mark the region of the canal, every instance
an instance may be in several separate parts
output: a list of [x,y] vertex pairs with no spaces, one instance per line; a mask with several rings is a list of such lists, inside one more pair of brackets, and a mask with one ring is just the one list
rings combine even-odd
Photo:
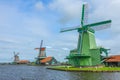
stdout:
[[120,73],[118,72],[104,72],[106,73],[99,72],[101,73],[95,72],[96,73],[90,72],[70,72],[58,71],[46,69],[44,66],[35,66],[19,65],[0,65],[0,80],[120,80]]

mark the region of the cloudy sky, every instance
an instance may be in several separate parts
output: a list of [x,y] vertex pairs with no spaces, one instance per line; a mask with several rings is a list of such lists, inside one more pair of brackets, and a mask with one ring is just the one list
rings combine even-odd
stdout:
[[82,4],[87,2],[89,7],[89,12],[88,23],[91,23],[104,20],[111,19],[112,23],[111,28],[105,30],[97,31],[95,33],[97,45],[99,46],[103,46],[111,49],[110,54],[120,54],[120,50],[119,52],[120,46],[120,41],[119,43],[120,37],[120,26],[119,28],[120,22],[120,4],[119,6],[120,2],[119,0],[83,0],[34,0],[0,0],[0,62],[9,62],[13,61],[13,52],[19,52],[20,59],[26,59],[32,61],[34,61],[38,54],[38,51],[37,51],[33,49],[40,46],[41,39],[42,41],[43,39],[43,46],[47,48],[46,51],[47,56],[54,56],[57,60],[62,61],[66,60],[64,58],[68,55],[70,50],[76,48],[77,45],[78,35],[77,31],[66,32],[64,33],[60,33],[60,29],[62,28],[69,27],[73,27],[80,24],[81,14],[81,10]]

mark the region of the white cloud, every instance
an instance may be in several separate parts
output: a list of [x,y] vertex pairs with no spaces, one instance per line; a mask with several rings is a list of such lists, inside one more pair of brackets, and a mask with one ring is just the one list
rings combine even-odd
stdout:
[[26,24],[24,25],[27,30],[30,31],[30,34],[37,35],[41,37],[42,38],[46,38],[52,35],[51,34],[51,33],[48,26],[47,22],[41,19],[33,17],[34,18],[31,17],[26,19],[25,19],[24,23]]
[[108,39],[104,40],[100,39],[96,39],[98,46],[102,46],[106,48],[111,49],[111,54],[120,54],[120,50],[119,52],[120,47],[119,44],[120,44],[119,39],[120,41],[120,36],[116,36],[114,37],[110,37],[113,39]]
[[68,48],[61,48],[64,50],[71,50]]
[[19,43],[15,40],[14,40],[6,38],[7,39],[3,38],[0,38],[0,43]]
[[46,48],[51,49],[53,47],[51,46],[46,46]]
[[75,18],[80,18],[81,14],[80,16],[81,8],[82,1],[80,0],[53,0],[53,1],[50,5],[49,3],[49,7],[53,10],[58,11],[61,15],[62,13],[62,19],[61,17],[60,22],[64,24],[70,20],[71,20]]

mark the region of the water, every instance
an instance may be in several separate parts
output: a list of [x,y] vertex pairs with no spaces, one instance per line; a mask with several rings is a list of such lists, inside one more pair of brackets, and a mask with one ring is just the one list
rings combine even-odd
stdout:
[[70,72],[58,71],[46,69],[44,66],[35,66],[19,65],[0,65],[0,80],[120,80],[120,73],[118,72],[109,72],[111,73],[107,72],[104,73],[100,72],[101,73],[95,72],[96,73],[90,72]]

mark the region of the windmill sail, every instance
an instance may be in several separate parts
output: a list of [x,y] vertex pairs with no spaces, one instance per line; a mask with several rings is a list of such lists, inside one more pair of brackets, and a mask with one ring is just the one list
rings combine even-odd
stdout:
[[82,13],[81,24],[82,26],[86,24],[87,24],[88,18],[88,4],[83,4],[82,9]]
[[79,24],[78,26],[72,27],[63,28],[59,31],[62,32],[63,32],[75,30],[81,27],[80,26]]
[[95,30],[97,31],[100,30],[106,29],[110,27],[111,25],[111,20],[107,20],[105,21],[99,22],[91,24],[86,25],[83,27],[90,27]]
[[42,43],[43,45],[43,40],[41,40],[41,42],[39,52],[39,56],[37,57],[40,57],[41,53]]
[[97,31],[109,28],[111,25],[111,23],[109,23],[101,25],[94,27],[91,28],[94,29],[96,31]]

